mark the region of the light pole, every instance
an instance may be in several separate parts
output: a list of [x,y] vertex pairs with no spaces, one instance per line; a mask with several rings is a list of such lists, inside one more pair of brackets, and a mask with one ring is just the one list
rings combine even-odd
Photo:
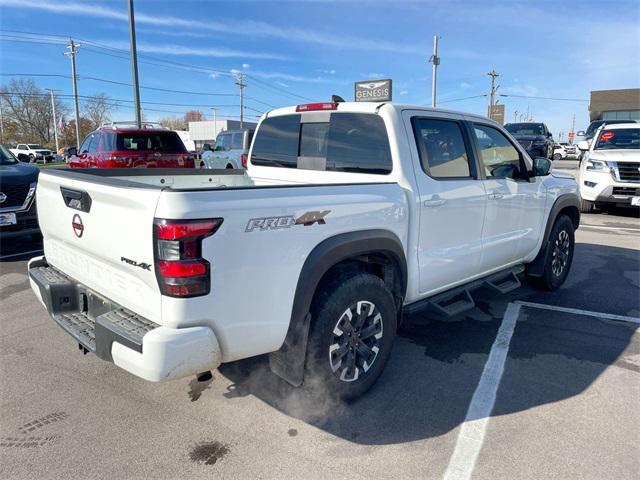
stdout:
[[56,148],[56,155],[58,154],[59,146],[57,127],[57,119],[55,106],[55,102],[54,98],[53,89],[48,89],[50,93],[51,98],[52,112],[53,119],[54,133]]
[[214,135],[217,136],[217,108],[215,107],[210,107],[213,112],[214,120]]

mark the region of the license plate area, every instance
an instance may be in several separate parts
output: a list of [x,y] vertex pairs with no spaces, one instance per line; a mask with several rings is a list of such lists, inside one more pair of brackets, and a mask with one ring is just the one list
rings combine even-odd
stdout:
[[14,225],[17,223],[16,214],[14,213],[0,213],[0,226],[3,226]]

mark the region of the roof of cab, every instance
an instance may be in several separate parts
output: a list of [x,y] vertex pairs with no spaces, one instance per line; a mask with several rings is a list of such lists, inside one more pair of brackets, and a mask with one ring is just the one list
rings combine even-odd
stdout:
[[[336,110],[326,110],[329,111],[335,111],[365,113],[376,113],[383,108],[391,108],[398,111],[411,110],[416,110],[428,112],[432,112],[445,113],[463,116],[468,119],[472,119],[493,122],[486,117],[475,114],[459,111],[428,107],[423,105],[403,104],[388,102],[339,102]],[[307,112],[296,112],[297,105],[278,108],[271,110],[265,113],[262,118],[267,118],[272,116],[276,116],[299,113],[309,113]],[[328,104],[333,102],[324,102]]]
[[636,122],[631,121],[628,123],[606,124],[600,128],[603,130],[624,129],[636,129],[640,128],[640,124]]

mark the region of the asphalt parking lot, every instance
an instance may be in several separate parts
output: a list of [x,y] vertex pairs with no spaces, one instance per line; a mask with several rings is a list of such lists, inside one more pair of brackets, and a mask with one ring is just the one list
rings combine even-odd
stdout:
[[5,478],[400,478],[594,478],[637,479],[640,475],[640,281],[640,219],[630,212],[616,211],[583,215],[571,274],[562,289],[545,295],[526,286],[505,296],[479,291],[476,310],[446,321],[426,312],[408,317],[383,376],[369,393],[349,406],[311,397],[303,390],[292,388],[269,372],[264,357],[224,365],[208,382],[185,379],[163,384],[147,383],[91,355],[81,355],[72,339],[54,324],[31,292],[26,275],[26,259],[39,253],[41,245],[25,238],[2,242],[0,254],[0,477]]

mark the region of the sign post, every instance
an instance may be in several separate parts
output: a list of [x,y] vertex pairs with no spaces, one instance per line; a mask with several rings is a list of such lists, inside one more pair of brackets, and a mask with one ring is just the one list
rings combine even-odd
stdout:
[[392,100],[392,79],[385,79],[383,80],[374,80],[355,82],[354,87],[354,98],[356,102],[383,102]]

